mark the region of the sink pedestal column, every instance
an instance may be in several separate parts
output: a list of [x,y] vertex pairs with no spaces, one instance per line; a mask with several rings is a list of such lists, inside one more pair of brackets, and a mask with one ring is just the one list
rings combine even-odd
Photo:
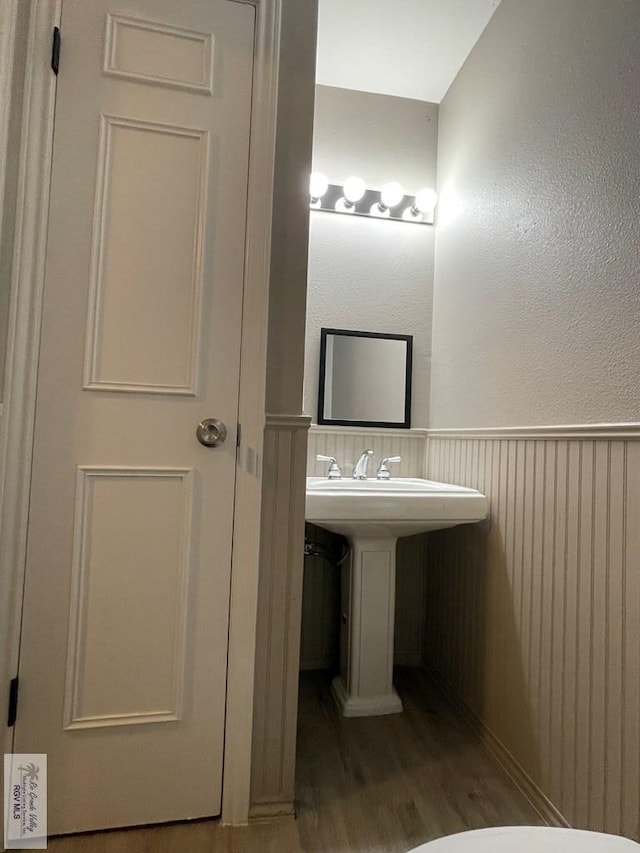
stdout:
[[332,683],[332,694],[342,714],[349,717],[397,713],[402,711],[402,703],[392,684],[394,641],[396,537],[374,538],[350,537],[352,548],[350,567],[344,567],[342,576],[341,673]]

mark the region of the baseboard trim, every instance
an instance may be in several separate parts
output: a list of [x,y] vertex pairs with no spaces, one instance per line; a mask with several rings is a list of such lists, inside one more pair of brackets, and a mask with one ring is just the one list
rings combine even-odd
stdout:
[[249,811],[249,817],[250,821],[272,820],[278,818],[283,818],[290,817],[295,815],[295,805],[293,801],[286,801],[284,802],[269,802],[252,804]]
[[479,736],[499,765],[535,810],[546,825],[569,828],[572,826],[546,795],[531,778],[511,752],[457,692],[445,681],[441,675],[427,667],[424,668],[442,691],[446,698],[465,721]]

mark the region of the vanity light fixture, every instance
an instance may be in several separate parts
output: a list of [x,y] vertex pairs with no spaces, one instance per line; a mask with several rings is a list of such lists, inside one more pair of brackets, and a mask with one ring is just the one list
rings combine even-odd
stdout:
[[427,222],[432,223],[434,219],[434,210],[438,200],[437,192],[429,188],[423,188],[416,195],[413,205],[406,208],[401,217],[406,221],[421,222]]
[[335,203],[335,211],[343,213],[351,213],[355,212],[355,206],[363,197],[367,190],[365,182],[360,177],[352,176],[345,181],[343,188],[343,196]]
[[375,218],[383,218],[391,221],[430,225],[434,224],[434,210],[438,197],[434,190],[426,188],[419,191],[416,196],[406,195],[403,188],[398,182],[392,181],[385,184],[381,190],[368,189],[365,182],[359,177],[353,176],[347,179],[343,185],[332,184],[322,172],[312,172],[309,185],[310,207],[314,210]]
[[311,173],[309,186],[310,198],[310,207],[318,209],[321,207],[321,201],[328,189],[329,185],[327,177],[321,172],[316,172]]

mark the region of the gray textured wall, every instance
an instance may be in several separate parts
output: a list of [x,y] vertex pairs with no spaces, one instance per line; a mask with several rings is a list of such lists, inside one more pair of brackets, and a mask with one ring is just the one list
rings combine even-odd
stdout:
[[[320,331],[321,326],[414,335],[414,369],[413,426],[427,426],[433,273],[434,228],[312,212],[310,234],[304,410],[316,420]],[[390,180],[398,180],[410,194],[425,186],[435,186],[438,106],[424,102],[318,85],[316,92],[316,113],[314,133],[314,168],[324,172],[332,183],[341,183],[353,173],[362,177],[370,188],[377,189]]]
[[270,413],[300,414],[302,409],[303,366],[309,219],[308,214],[308,194],[313,126],[317,13],[318,0],[285,0],[283,7],[281,58],[278,98],[278,121],[276,153],[270,291],[266,403],[266,411]]
[[436,251],[431,390],[431,427],[471,427],[626,421],[640,421],[640,169],[639,146],[640,16],[637,0],[504,0],[441,104],[438,173],[440,204]]

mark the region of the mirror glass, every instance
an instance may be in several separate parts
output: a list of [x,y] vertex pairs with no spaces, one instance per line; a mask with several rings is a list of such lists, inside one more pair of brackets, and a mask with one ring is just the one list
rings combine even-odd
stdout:
[[318,424],[410,428],[412,336],[322,328],[321,337]]

